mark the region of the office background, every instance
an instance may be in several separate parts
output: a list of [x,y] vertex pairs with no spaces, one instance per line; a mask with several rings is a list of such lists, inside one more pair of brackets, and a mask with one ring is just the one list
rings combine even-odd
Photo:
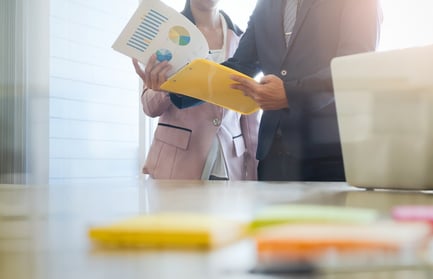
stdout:
[[[137,6],[137,0],[92,0],[0,0],[0,32],[1,46],[0,81],[0,183],[47,183],[59,185],[69,183],[116,181],[127,181],[139,178],[141,165],[151,142],[156,120],[144,116],[141,110],[139,100],[140,83],[133,69],[130,59],[112,50],[111,45]],[[433,3],[429,0],[382,0],[384,11],[384,22],[380,50],[385,50],[433,43]],[[256,0],[238,0],[242,5],[229,0],[222,0],[221,8],[238,20],[240,26],[245,29],[249,15],[254,7]],[[164,0],[179,11],[185,2],[177,0]]]

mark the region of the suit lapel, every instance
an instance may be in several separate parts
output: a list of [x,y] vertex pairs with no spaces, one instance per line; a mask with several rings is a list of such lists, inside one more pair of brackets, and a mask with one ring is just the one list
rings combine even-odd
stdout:
[[282,35],[278,37],[279,39],[278,43],[279,47],[275,48],[282,52],[277,54],[281,56],[280,57],[284,56],[287,49],[285,39],[283,22],[284,20],[284,12],[286,1],[287,0],[283,0],[279,1],[279,5],[276,1],[274,6],[273,4],[273,12],[272,12],[274,15],[279,14],[280,21],[280,24],[276,26],[277,30],[275,30],[276,35],[277,34],[281,34]]

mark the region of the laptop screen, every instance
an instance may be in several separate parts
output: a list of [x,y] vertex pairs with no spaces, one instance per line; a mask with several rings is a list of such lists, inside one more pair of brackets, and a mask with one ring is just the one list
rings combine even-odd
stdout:
[[331,63],[331,67],[340,135],[347,182],[351,185],[370,188],[419,189],[433,189],[433,46],[428,46],[380,52],[366,53],[335,58]]

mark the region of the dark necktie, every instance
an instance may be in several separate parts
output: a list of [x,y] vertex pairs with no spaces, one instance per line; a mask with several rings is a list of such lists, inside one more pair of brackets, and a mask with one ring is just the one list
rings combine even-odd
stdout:
[[293,28],[295,24],[297,13],[299,9],[301,0],[287,0],[285,8],[283,24],[284,24],[284,30],[286,42],[286,45],[288,45],[293,31]]

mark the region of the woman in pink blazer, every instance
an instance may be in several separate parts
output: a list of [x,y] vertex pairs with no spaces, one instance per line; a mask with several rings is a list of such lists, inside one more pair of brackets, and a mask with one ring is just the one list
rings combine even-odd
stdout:
[[[146,66],[146,70],[142,69],[134,59],[136,71],[144,81],[145,86],[141,99],[143,106],[144,113],[151,117],[160,117],[151,147],[143,168],[143,173],[148,174],[155,179],[177,179],[206,180],[210,179],[235,180],[255,180],[257,176],[257,161],[255,157],[258,134],[258,113],[245,115],[188,97],[157,90],[164,80],[158,80],[167,70],[171,66],[162,63],[158,65],[152,56]],[[218,63],[224,61],[234,53],[242,33],[224,12],[217,10],[218,0],[187,0],[185,8],[182,13],[194,23],[200,29],[207,39],[210,49],[208,58]]]

